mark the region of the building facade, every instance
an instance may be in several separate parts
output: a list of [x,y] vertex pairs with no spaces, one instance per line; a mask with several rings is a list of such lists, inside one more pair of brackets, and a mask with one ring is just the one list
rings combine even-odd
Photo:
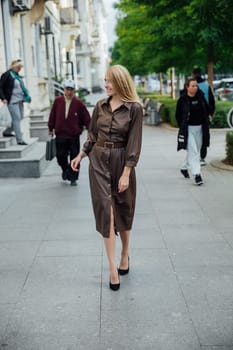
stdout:
[[0,75],[8,69],[12,60],[22,58],[24,65],[22,72],[26,85],[29,89],[32,97],[32,102],[26,111],[28,113],[49,108],[50,104],[63,81],[68,78],[74,79],[79,86],[91,89],[96,86],[104,87],[104,73],[107,67],[108,47],[106,31],[105,12],[102,0],[0,0],[0,47],[1,51],[0,62]]

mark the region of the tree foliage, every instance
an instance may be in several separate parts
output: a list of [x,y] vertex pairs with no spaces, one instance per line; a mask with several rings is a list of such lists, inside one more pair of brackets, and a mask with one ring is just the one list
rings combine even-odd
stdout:
[[193,66],[197,65],[203,68],[204,72],[207,66],[210,74],[213,69],[224,72],[228,71],[232,71],[233,65],[233,28],[232,24],[233,2],[229,0],[157,0],[120,0],[117,6],[119,13],[119,17],[116,29],[118,39],[115,44],[112,53],[113,63],[117,62],[126,65],[130,70],[132,74],[143,74],[155,71],[166,71],[168,67],[175,66],[179,72],[190,73]]

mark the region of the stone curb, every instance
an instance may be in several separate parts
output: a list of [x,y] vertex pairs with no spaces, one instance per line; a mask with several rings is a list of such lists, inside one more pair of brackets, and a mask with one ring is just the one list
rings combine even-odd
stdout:
[[229,165],[226,164],[219,160],[214,160],[209,163],[214,167],[222,170],[233,171],[233,166]]

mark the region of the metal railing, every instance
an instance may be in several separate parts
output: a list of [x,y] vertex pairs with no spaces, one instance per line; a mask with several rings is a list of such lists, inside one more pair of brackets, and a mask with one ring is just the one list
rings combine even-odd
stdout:
[[52,83],[54,88],[55,96],[63,95],[64,92],[63,85],[58,82],[54,80],[52,80]]

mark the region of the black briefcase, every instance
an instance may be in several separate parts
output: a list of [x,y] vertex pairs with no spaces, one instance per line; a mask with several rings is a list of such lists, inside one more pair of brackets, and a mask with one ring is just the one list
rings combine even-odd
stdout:
[[54,136],[53,136],[48,140],[46,142],[46,149],[45,158],[47,161],[51,161],[56,155],[56,141]]

